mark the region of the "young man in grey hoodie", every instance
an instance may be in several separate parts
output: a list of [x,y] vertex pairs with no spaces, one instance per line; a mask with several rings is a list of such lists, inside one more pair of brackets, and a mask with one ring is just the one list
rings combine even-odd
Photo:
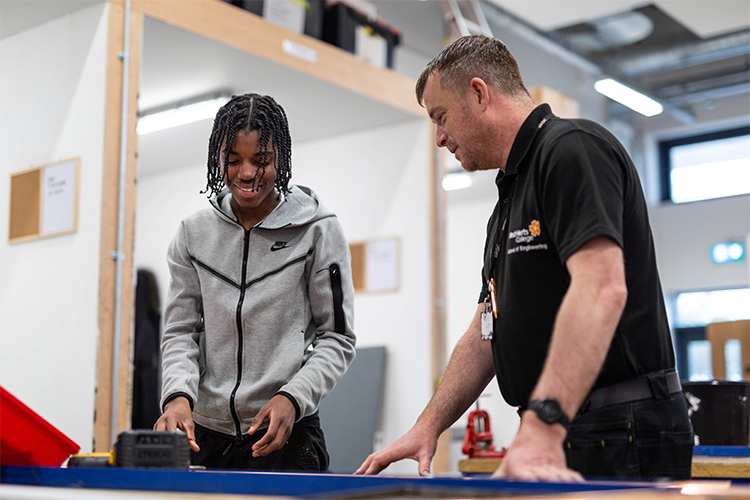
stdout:
[[317,413],[318,405],[344,374],[355,355],[353,324],[353,288],[348,246],[336,215],[324,208],[309,188],[288,185],[291,177],[291,141],[285,111],[269,96],[249,94],[234,97],[217,112],[209,144],[207,188],[212,206],[183,219],[167,255],[171,276],[162,345],[163,361],[162,414],[154,428],[158,430],[183,429],[191,443],[193,463],[212,468],[281,470],[327,470],[328,456]]

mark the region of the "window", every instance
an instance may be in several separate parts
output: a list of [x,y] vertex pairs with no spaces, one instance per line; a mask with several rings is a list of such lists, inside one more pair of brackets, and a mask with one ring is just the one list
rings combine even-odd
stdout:
[[659,143],[662,178],[662,200],[680,203],[726,197],[750,193],[750,126],[665,141]]
[[675,298],[674,323],[677,328],[696,327],[703,326],[716,322],[732,321],[750,319],[750,288],[742,288],[740,289],[718,290],[711,291],[679,293]]

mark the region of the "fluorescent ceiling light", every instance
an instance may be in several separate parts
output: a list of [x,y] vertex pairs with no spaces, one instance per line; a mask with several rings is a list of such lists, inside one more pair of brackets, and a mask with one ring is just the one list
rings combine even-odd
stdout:
[[596,91],[618,102],[643,115],[649,117],[662,113],[663,107],[660,103],[612,79],[609,78],[596,81],[594,85]]
[[456,173],[449,173],[444,176],[442,182],[442,186],[444,190],[448,191],[461,189],[468,188],[472,183],[471,177],[468,173],[464,172],[458,172]]
[[193,103],[166,110],[145,115],[139,118],[136,128],[137,133],[141,135],[205,119],[214,118],[218,109],[226,103],[230,99],[227,97],[220,97],[212,99]]

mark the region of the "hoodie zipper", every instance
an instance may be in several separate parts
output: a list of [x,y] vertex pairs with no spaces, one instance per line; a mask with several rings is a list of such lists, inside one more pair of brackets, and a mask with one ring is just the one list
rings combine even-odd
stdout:
[[[238,335],[237,374],[237,380],[234,388],[230,396],[230,409],[236,428],[236,434],[234,442],[238,442],[244,439],[241,429],[240,421],[236,409],[235,397],[241,383],[242,376],[243,340],[242,317],[242,308],[244,300],[246,287],[245,288],[246,272],[249,250],[249,240],[251,229],[245,229],[242,268],[240,294],[236,311],[236,320]],[[231,443],[224,452],[224,456],[228,452],[233,443]]]

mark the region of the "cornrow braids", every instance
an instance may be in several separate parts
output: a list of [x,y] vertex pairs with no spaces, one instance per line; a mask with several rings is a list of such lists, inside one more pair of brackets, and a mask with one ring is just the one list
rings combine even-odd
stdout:
[[253,189],[265,174],[267,160],[269,137],[274,155],[276,173],[275,188],[284,195],[289,193],[289,182],[291,178],[291,139],[286,115],[282,107],[270,96],[250,93],[233,97],[217,112],[209,142],[207,168],[207,186],[200,194],[208,193],[208,198],[218,193],[224,188],[228,170],[229,156],[237,131],[248,132],[259,131],[261,154],[260,163],[264,166],[257,171],[253,180]]

